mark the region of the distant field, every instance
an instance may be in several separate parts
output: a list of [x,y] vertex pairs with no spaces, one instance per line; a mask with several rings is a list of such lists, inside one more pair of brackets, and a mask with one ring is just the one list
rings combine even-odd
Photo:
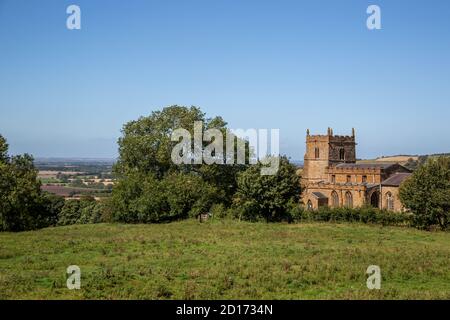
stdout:
[[62,171],[44,170],[40,170],[38,173],[38,177],[41,178],[56,178],[58,174],[58,173],[62,173],[66,175],[75,175],[82,174],[85,172],[69,171]]
[[102,189],[87,188],[77,187],[72,187],[57,185],[41,185],[41,190],[61,196],[65,197],[69,197],[75,194],[79,195],[84,193],[87,194],[105,193],[106,191]]
[[411,159],[417,161],[419,157],[417,156],[393,156],[391,157],[382,157],[374,159],[368,159],[358,160],[357,163],[372,163],[376,162],[383,163],[398,163],[403,164],[407,163],[409,159]]
[[[272,224],[231,221],[214,221],[201,224],[193,220],[156,225],[126,225],[116,224],[82,225],[44,229],[39,231],[18,233],[0,233],[0,299],[169,299],[334,299],[450,299],[450,233],[430,233],[407,228],[384,227],[355,224],[314,223],[310,224]],[[365,272],[368,266],[376,264],[382,268],[382,290],[367,290]],[[67,290],[66,285],[66,267],[74,264],[82,268],[81,290]]]
[[376,161],[387,162],[406,162],[410,159],[417,161],[419,157],[417,156],[394,156],[390,157],[387,157],[377,158]]

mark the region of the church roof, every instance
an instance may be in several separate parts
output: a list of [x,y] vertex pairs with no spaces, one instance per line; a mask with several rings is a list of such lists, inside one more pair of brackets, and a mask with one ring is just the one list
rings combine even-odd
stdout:
[[336,165],[336,168],[346,168],[371,169],[386,169],[392,166],[397,165],[397,163],[343,163],[345,164],[340,164]]
[[395,173],[388,178],[383,181],[382,180],[382,185],[385,186],[400,186],[401,183],[411,175],[411,173]]
[[329,197],[327,197],[323,194],[320,192],[312,192],[312,193],[316,198],[321,199],[326,199]]

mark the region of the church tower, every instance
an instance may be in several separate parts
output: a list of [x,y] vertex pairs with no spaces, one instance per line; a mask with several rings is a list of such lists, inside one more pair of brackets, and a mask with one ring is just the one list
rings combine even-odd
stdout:
[[355,130],[352,129],[352,136],[339,136],[333,134],[333,129],[329,128],[326,135],[310,135],[309,129],[307,130],[306,141],[306,151],[304,159],[304,167],[302,177],[305,183],[324,181],[328,179],[326,171],[329,167],[344,163],[356,163],[356,153]]

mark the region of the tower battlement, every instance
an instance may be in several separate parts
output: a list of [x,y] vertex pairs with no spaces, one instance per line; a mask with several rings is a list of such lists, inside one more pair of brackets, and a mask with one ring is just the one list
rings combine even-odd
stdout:
[[306,136],[307,141],[310,140],[322,140],[326,139],[339,140],[344,140],[355,141],[355,130],[356,129],[352,128],[352,134],[350,135],[334,135],[333,129],[332,128],[328,128],[327,134],[315,134],[311,135],[309,129],[307,129]]
[[327,129],[327,134],[310,135],[309,128],[306,133],[306,151],[304,159],[304,179],[311,181],[319,181],[327,179],[327,168],[342,163],[356,163],[356,153],[355,130],[352,129],[352,135],[334,135],[332,127]]

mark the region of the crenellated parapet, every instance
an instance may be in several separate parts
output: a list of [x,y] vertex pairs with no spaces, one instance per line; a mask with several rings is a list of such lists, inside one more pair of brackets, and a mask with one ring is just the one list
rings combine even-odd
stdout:
[[327,168],[327,173],[332,174],[361,174],[365,173],[366,174],[380,174],[383,170],[382,168],[372,167],[347,167],[331,166]]
[[323,180],[327,178],[327,171],[328,167],[343,163],[352,163],[356,162],[356,152],[355,133],[353,128],[352,135],[334,135],[333,129],[329,127],[326,134],[311,135],[310,130],[306,130],[306,151],[304,159],[304,178],[312,182],[313,181]]

